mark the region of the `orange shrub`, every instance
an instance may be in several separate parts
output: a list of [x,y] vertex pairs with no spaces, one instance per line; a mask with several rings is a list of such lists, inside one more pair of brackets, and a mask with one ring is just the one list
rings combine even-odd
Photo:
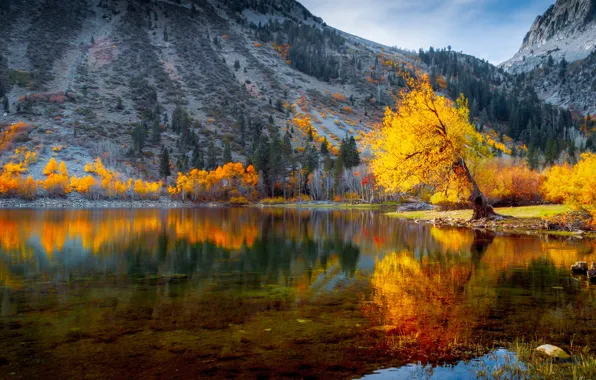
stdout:
[[29,175],[25,180],[21,180],[19,183],[19,188],[18,192],[19,196],[25,199],[31,200],[36,197],[38,192],[37,185],[36,181]]
[[[539,190],[542,178],[539,173],[530,169],[523,163],[515,163],[502,159],[493,159],[479,162],[473,169],[475,179],[478,185],[491,204],[499,205],[518,205],[529,204],[541,201],[542,197]],[[467,181],[456,178],[451,180],[446,189],[435,194],[430,198],[431,203],[448,207],[453,207],[458,205],[467,206],[470,193],[470,187]]]
[[344,104],[347,100],[346,96],[338,93],[334,93],[330,96],[334,99],[340,102],[344,102]]
[[229,203],[233,205],[245,205],[249,203],[248,199],[243,196],[238,196],[240,197],[236,197],[230,198]]
[[67,194],[71,191],[69,177],[62,174],[52,174],[42,181],[42,185],[44,189],[48,192],[49,196],[54,197],[63,196]]
[[41,182],[42,187],[46,190],[51,197],[64,196],[71,191],[69,175],[65,164],[63,161],[59,163],[52,157],[44,169],[43,174],[47,176],[47,178]]
[[13,143],[20,137],[30,132],[33,127],[29,124],[22,122],[18,122],[13,124],[1,132],[0,133],[0,153],[1,153],[11,148]]
[[476,181],[490,202],[511,205],[527,204],[540,201],[541,197],[539,190],[541,182],[541,175],[537,172],[529,168],[525,163],[519,164],[509,163],[503,160],[494,160],[481,166],[476,176]]
[[56,162],[55,158],[51,158],[44,168],[43,173],[44,175],[48,176],[52,174],[56,174],[58,171],[59,167],[57,161]]
[[84,194],[89,194],[91,189],[96,186],[96,181],[94,177],[89,175],[81,178],[79,178],[76,176],[72,176],[70,180],[70,185],[73,190],[79,193]]

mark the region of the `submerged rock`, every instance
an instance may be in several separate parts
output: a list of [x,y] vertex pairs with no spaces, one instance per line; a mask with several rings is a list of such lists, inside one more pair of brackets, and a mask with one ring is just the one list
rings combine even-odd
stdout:
[[586,274],[588,270],[588,266],[587,262],[580,261],[575,263],[571,266],[571,271],[574,273],[582,274]]
[[572,357],[568,354],[562,349],[556,346],[548,344],[540,346],[535,350],[549,357],[562,360],[566,360]]

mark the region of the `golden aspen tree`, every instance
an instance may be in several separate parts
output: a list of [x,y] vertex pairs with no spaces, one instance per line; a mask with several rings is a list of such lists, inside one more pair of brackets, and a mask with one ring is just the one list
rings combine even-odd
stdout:
[[55,158],[51,158],[46,165],[43,171],[43,174],[47,176],[54,174],[58,172],[59,166]]
[[427,75],[417,79],[405,76],[407,86],[401,93],[394,110],[387,108],[382,124],[368,135],[368,144],[373,155],[371,166],[378,184],[390,192],[407,191],[420,184],[432,186],[438,189],[446,189],[451,182],[465,182],[471,192],[469,200],[474,211],[472,219],[491,218],[499,217],[490,205],[471,174],[465,160],[482,155],[489,155],[484,139],[469,122],[469,112],[467,100],[462,96],[455,102],[434,92]]
[[66,165],[63,161],[59,163],[52,157],[42,172],[48,177],[41,183],[50,196],[63,196],[67,194],[71,191],[70,182]]

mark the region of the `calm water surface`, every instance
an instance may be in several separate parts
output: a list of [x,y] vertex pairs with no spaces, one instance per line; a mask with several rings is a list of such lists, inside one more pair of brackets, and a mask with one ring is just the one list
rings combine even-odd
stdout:
[[369,211],[309,211],[273,209],[205,209],[163,210],[0,210],[0,378],[30,379],[101,378],[346,378],[399,379],[413,376],[441,378],[474,378],[477,366],[501,360],[504,350],[490,352],[518,338],[543,339],[558,345],[596,345],[596,292],[582,277],[572,277],[567,270],[574,261],[596,261],[596,243],[590,240],[499,235],[453,229],[440,229],[397,220]]

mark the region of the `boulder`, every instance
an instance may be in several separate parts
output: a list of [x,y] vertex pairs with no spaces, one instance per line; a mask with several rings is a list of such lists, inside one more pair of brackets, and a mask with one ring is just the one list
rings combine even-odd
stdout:
[[398,212],[423,211],[429,211],[434,209],[434,208],[431,204],[420,202],[416,202],[418,203],[407,203],[400,206],[397,209]]
[[573,273],[582,274],[586,274],[588,270],[588,266],[587,262],[579,261],[581,262],[577,262],[571,266],[571,270]]
[[553,345],[548,344],[540,346],[535,350],[547,356],[555,359],[566,360],[571,358],[571,356],[564,351],[564,350],[559,347]]

